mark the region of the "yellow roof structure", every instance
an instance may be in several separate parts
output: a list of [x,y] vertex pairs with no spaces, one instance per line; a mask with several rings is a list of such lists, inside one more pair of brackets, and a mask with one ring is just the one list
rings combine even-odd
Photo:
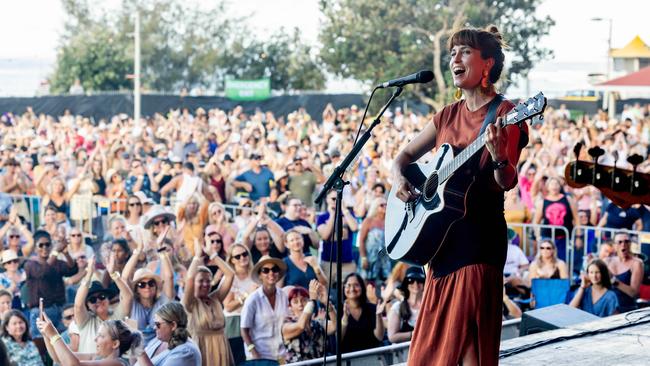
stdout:
[[611,57],[616,58],[650,58],[650,47],[637,35],[633,40],[628,43],[625,47],[617,49],[612,49],[610,53]]

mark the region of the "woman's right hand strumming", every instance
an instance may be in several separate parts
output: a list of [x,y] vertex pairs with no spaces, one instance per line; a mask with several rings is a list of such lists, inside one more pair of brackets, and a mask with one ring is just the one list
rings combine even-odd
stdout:
[[405,202],[409,202],[416,199],[419,195],[419,194],[411,183],[409,183],[405,176],[401,173],[394,173],[393,181],[397,188],[396,193],[397,198]]

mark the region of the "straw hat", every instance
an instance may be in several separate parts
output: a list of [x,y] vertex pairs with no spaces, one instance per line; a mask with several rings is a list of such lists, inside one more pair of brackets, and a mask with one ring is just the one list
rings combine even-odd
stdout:
[[113,176],[119,172],[115,169],[113,168],[109,168],[106,173],[105,178],[104,178],[106,183],[110,183]]
[[261,280],[259,278],[259,273],[261,269],[264,265],[271,264],[277,265],[280,269],[280,280],[285,276],[287,269],[287,265],[283,260],[266,255],[261,257],[254,267],[251,275],[253,280],[257,283],[261,284]]
[[137,270],[136,269],[132,283],[133,287],[137,286],[138,283],[145,279],[154,279],[156,282],[158,291],[159,290],[161,290],[162,282],[162,278],[147,268],[141,268]]
[[168,211],[163,206],[159,205],[154,205],[146,214],[143,221],[145,229],[149,229],[153,223],[154,219],[162,216],[166,218],[170,221],[174,221],[176,217],[174,214]]
[[15,260],[19,260],[20,259],[17,255],[15,251],[9,249],[2,251],[2,263],[3,265],[8,262]]

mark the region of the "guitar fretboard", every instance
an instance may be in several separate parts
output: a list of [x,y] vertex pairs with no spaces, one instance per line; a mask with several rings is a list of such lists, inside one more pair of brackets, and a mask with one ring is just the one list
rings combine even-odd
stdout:
[[485,145],[486,139],[486,134],[484,131],[480,136],[464,149],[447,164],[441,168],[438,172],[439,182],[441,183],[445,181],[459,168],[468,160],[479,150]]

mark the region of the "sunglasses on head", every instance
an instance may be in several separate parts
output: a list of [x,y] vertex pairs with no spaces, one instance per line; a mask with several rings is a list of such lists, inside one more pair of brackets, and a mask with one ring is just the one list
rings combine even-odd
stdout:
[[98,302],[99,301],[103,301],[107,299],[107,296],[104,294],[98,294],[100,295],[89,297],[87,300],[88,303],[94,304]]
[[152,288],[156,286],[157,284],[155,280],[152,279],[148,281],[142,281],[137,283],[137,287],[141,289],[148,287]]
[[38,248],[44,248],[49,247],[51,246],[51,242],[40,242],[42,243],[38,243]]
[[159,221],[154,221],[153,224],[155,226],[165,225],[169,222],[166,220],[157,220]]
[[269,267],[265,267],[260,270],[261,273],[266,274],[271,273],[269,272],[278,273],[280,272],[280,268],[278,266],[274,266],[270,268]]
[[239,259],[244,258],[248,257],[248,253],[246,252],[242,252],[242,253],[235,255],[231,256],[236,260],[241,260]]

